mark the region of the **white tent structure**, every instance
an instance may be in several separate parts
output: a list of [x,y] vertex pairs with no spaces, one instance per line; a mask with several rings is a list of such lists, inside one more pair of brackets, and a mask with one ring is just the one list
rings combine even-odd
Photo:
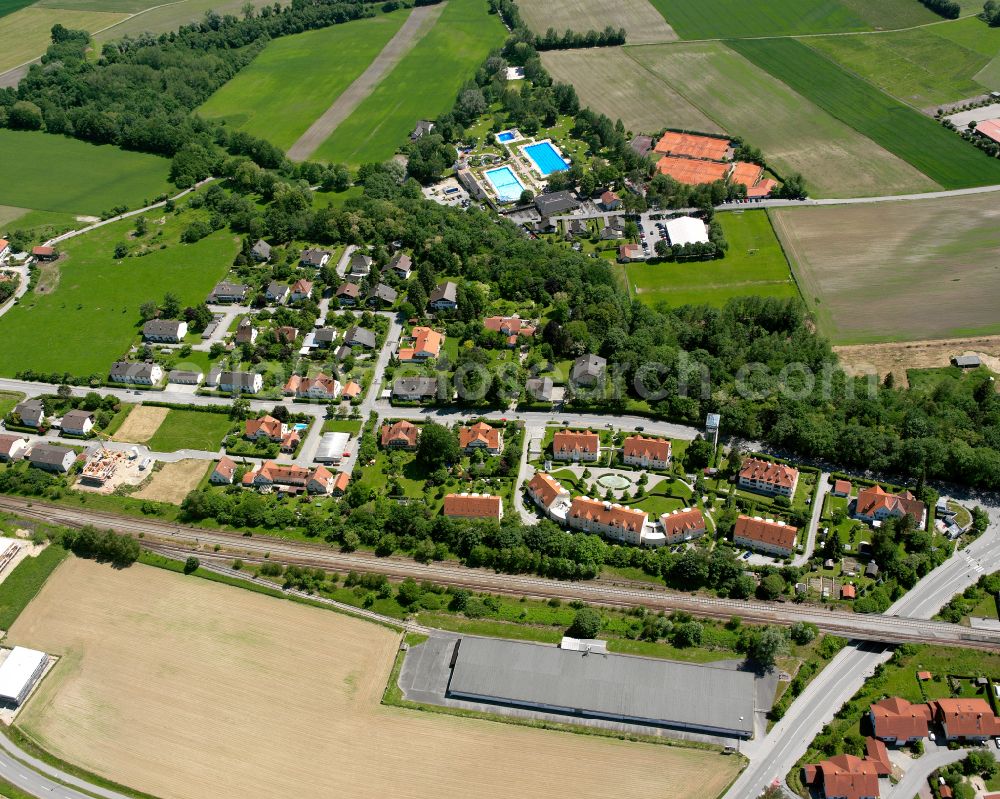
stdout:
[[689,216],[685,216],[670,220],[666,224],[668,238],[671,245],[682,245],[696,243],[709,243],[708,228],[703,221]]

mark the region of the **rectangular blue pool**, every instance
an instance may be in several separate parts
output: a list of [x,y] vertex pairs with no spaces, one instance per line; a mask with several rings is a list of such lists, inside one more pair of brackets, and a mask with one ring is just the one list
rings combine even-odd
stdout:
[[504,143],[512,141],[517,137],[513,132],[509,131],[504,131],[499,133],[498,133],[496,137],[498,141]]
[[483,173],[495,190],[500,201],[514,201],[518,200],[525,188],[509,166],[505,166],[489,170]]
[[568,169],[567,165],[553,145],[546,141],[524,147],[524,152],[536,166],[543,177],[558,171],[564,171]]

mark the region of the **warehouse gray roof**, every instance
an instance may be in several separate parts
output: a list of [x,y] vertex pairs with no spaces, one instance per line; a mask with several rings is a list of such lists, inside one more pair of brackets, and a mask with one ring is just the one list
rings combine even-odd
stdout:
[[535,644],[501,640],[462,637],[448,690],[451,695],[492,699],[511,704],[602,717],[641,721],[713,732],[738,732],[748,736],[753,731],[755,678],[752,673],[670,661],[629,656],[580,652]]

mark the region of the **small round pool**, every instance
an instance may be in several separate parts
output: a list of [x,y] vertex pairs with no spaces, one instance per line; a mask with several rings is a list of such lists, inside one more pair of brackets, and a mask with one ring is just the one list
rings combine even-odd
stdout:
[[604,488],[618,490],[623,490],[631,486],[631,481],[627,478],[623,476],[615,474],[606,474],[601,476],[597,479],[597,483]]

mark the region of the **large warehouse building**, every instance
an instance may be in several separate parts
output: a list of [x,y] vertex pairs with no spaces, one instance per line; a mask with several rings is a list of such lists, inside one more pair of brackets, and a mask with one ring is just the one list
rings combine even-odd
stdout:
[[48,660],[46,653],[22,647],[14,647],[0,666],[0,703],[17,706],[25,700],[44,671]]
[[748,738],[753,734],[755,678],[752,673],[647,658],[569,650],[529,643],[479,638],[462,638],[456,643],[447,695],[454,698],[534,709],[545,712],[687,730],[709,734]]

